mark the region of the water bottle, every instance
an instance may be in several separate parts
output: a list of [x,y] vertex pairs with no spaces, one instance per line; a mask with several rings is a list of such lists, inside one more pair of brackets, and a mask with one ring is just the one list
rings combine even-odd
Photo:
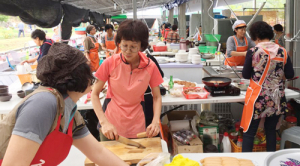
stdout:
[[173,80],[173,76],[171,74],[169,84],[169,90],[171,90],[173,88],[174,84]]

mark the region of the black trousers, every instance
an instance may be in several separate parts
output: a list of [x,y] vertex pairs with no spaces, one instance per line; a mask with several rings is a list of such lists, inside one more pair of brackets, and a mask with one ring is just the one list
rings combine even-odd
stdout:
[[[273,116],[271,117],[266,117],[265,121],[264,126],[266,137],[266,147],[267,151],[276,151],[276,126],[278,122],[280,116]],[[242,148],[242,152],[252,152],[253,148],[253,144],[254,138],[256,134],[261,119],[256,119],[258,120],[252,120],[248,130],[247,132],[243,134],[243,141]]]

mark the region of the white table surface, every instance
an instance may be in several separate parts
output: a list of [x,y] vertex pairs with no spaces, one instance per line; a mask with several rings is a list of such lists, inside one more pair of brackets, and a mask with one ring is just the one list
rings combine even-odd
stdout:
[[[168,93],[164,96],[162,96],[162,106],[171,105],[193,104],[199,104],[220,103],[227,103],[240,102],[244,102],[245,96],[245,91],[242,91],[240,95],[238,96],[230,96],[214,97],[208,96],[208,98],[206,99],[187,99],[183,96],[179,97],[174,97],[168,94]],[[12,95],[12,99],[10,101],[6,102],[0,102],[0,114],[8,114],[22,99],[18,97],[16,92],[21,89],[21,84],[18,80],[13,83],[13,84],[9,86],[9,91]],[[78,110],[89,109],[93,109],[93,107],[91,101],[87,102],[87,104],[84,104],[84,102],[85,96],[77,102],[77,106]],[[285,93],[287,99],[294,98],[298,98],[300,97],[300,93],[297,92],[286,88]],[[102,104],[104,102],[104,98],[100,100]],[[198,86],[203,86],[203,84],[199,84]]]
[[[79,150],[74,146],[72,146],[69,154],[65,160],[60,164],[58,165],[61,166],[84,166],[84,162],[86,158],[86,156]],[[162,150],[164,152],[168,152],[168,150],[167,143],[163,140],[161,140]]]
[[264,166],[264,162],[268,155],[269,155],[275,152],[253,152],[251,153],[183,153],[181,154],[182,156],[190,159],[193,160],[200,162],[201,159],[208,157],[220,156],[225,157],[234,157],[239,158],[252,160],[255,165],[256,166]]

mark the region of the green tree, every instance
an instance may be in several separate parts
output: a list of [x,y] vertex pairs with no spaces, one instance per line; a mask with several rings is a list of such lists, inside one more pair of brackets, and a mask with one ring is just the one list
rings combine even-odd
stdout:
[[0,22],[7,22],[9,18],[9,16],[4,15],[0,15]]

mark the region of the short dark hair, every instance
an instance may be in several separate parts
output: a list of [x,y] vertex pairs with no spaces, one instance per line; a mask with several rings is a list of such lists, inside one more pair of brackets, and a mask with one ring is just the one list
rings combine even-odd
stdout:
[[166,23],[165,26],[165,28],[171,28],[171,24],[170,23]]
[[53,86],[51,83],[43,82],[43,85],[52,87],[58,90],[60,93],[65,94],[68,92],[66,91],[84,92],[87,88],[89,86],[93,84],[95,79],[92,74],[90,67],[87,63],[82,63],[71,72],[70,73],[68,77],[71,78],[64,83],[53,84]]
[[129,40],[138,42],[139,40],[141,43],[141,50],[139,51],[144,51],[148,46],[149,30],[145,24],[142,21],[138,20],[127,19],[121,23],[118,29],[117,34],[115,40],[116,45],[119,45],[122,39],[123,40]]
[[113,25],[109,24],[106,24],[105,27],[105,31],[106,31],[110,29],[114,30],[114,29]]
[[[234,29],[236,30],[241,29],[246,27],[248,26],[241,26],[243,27],[238,27]],[[233,31],[235,35],[237,34],[235,33],[237,32]]]
[[46,40],[46,35],[44,31],[39,29],[34,30],[31,34],[31,38],[33,39],[36,39],[38,36],[39,40]]
[[88,25],[86,28],[86,33],[88,33],[89,34],[92,29],[96,27],[93,25]]
[[177,25],[173,25],[172,28],[173,31],[175,31],[179,28],[178,27]]
[[274,36],[274,34],[271,26],[265,22],[263,21],[258,21],[254,23],[253,23],[250,28],[249,30],[250,32],[250,36],[253,41],[256,41],[258,39],[262,40],[267,39],[271,40]]
[[277,24],[275,25],[274,26],[274,30],[281,32],[283,31],[283,26],[281,24]]

